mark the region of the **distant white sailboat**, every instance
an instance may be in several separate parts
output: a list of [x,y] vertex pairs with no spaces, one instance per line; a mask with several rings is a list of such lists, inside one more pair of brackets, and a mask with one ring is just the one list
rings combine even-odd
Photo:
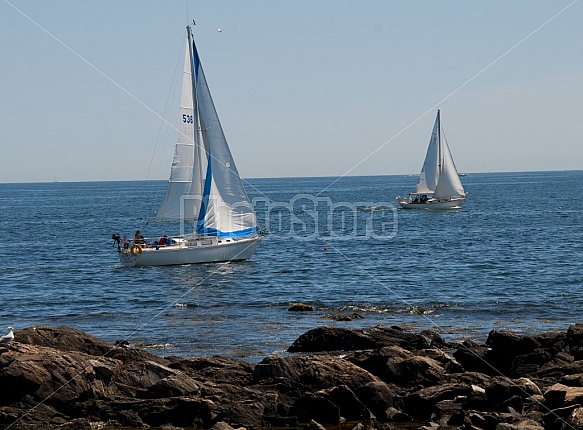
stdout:
[[461,207],[466,198],[466,194],[461,182],[441,126],[440,117],[440,111],[438,110],[433,130],[424,162],[414,193],[410,194],[409,199],[405,200],[400,195],[396,198],[403,209],[449,209]]
[[137,234],[135,240],[123,241],[117,233],[112,238],[117,242],[120,260],[124,266],[155,266],[247,260],[252,256],[261,239],[252,205],[249,200],[231,154],[208,87],[190,26],[188,25],[182,89],[179,130],[170,177],[162,203],[155,219],[161,221],[193,222],[193,233],[163,238],[152,242],[144,240]]

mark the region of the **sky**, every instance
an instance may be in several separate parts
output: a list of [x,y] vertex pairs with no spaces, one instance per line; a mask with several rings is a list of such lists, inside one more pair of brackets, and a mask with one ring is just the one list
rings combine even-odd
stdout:
[[412,0],[252,0],[177,0],[169,1],[137,0],[86,2],[75,0],[0,0],[0,183],[19,182],[147,180],[168,179],[177,133],[180,79],[186,25],[195,19],[194,35],[218,114],[242,178],[406,174],[419,173],[438,107],[454,161],[461,172],[581,170],[583,157],[583,0],[492,0],[487,2]]

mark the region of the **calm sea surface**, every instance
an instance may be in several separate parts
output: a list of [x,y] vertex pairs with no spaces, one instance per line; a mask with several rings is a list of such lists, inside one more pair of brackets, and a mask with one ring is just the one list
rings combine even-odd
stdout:
[[[461,179],[470,196],[463,209],[444,212],[406,211],[394,208],[396,194],[405,196],[414,187],[416,176],[393,176],[330,178],[254,179],[247,181],[248,194],[255,202],[265,237],[251,261],[239,263],[143,268],[121,268],[110,236],[115,232],[131,236],[138,227],[147,236],[177,233],[177,227],[147,221],[156,211],[165,190],[166,181],[128,182],[0,184],[0,231],[4,240],[0,250],[0,335],[8,324],[18,329],[33,325],[63,325],[81,329],[109,342],[120,340],[147,345],[156,354],[189,356],[222,354],[256,361],[269,354],[282,353],[301,333],[321,325],[356,328],[377,325],[399,325],[416,331],[436,327],[448,338],[484,341],[491,329],[507,329],[522,333],[561,329],[583,320],[580,312],[583,302],[583,171],[471,174]],[[299,301],[316,307],[316,312],[300,313],[288,312],[288,306]],[[364,318],[341,322],[327,317],[357,313]],[[372,206],[381,206],[381,210],[366,211]]]

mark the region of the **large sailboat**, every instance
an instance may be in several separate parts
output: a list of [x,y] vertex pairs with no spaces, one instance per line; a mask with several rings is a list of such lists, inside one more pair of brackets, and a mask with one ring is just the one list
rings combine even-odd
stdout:
[[124,266],[157,266],[246,260],[252,256],[261,239],[259,234],[255,215],[230,151],[212,99],[190,26],[188,26],[184,66],[178,134],[169,182],[160,208],[155,220],[181,223],[181,234],[170,237],[165,236],[155,240],[145,239],[137,231],[134,240],[121,239],[117,233],[112,238],[117,242],[120,260]]
[[424,162],[414,193],[410,194],[408,199],[404,199],[400,196],[396,197],[400,206],[405,209],[449,209],[461,207],[466,198],[466,194],[461,182],[441,126],[440,111],[438,110],[433,130]]

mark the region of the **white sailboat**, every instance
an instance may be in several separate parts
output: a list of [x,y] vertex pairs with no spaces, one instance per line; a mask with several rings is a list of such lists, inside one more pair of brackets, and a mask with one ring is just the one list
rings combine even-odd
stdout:
[[192,232],[153,241],[144,240],[137,234],[134,240],[122,241],[117,233],[113,237],[117,244],[121,263],[125,266],[157,266],[246,260],[252,256],[261,239],[259,234],[255,215],[232,157],[209,90],[190,26],[188,26],[180,110],[179,130],[170,177],[162,203],[156,217],[158,221],[180,221],[182,226],[192,224]]
[[433,130],[424,162],[414,193],[410,194],[407,200],[398,195],[397,199],[401,207],[405,209],[448,209],[461,207],[466,198],[466,194],[460,180],[440,122],[440,111],[438,110]]

